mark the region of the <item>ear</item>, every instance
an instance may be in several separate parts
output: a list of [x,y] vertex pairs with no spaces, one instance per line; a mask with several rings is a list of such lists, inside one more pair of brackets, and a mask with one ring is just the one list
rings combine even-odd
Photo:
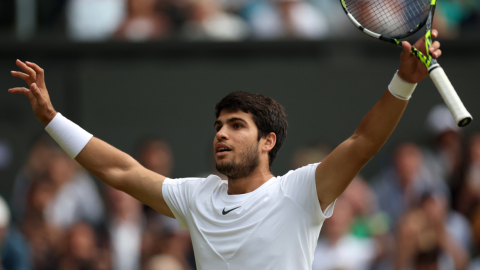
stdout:
[[262,150],[268,152],[272,150],[276,143],[276,134],[272,132],[268,133],[270,134],[265,135],[262,139],[263,141]]

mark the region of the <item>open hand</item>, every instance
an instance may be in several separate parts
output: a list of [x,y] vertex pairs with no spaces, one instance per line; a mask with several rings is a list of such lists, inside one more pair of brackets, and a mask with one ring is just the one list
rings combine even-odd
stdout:
[[[400,56],[400,68],[397,74],[405,81],[411,83],[417,83],[429,75],[428,71],[424,64],[415,56],[411,52],[412,47],[410,43],[406,41],[402,41],[403,50]],[[432,45],[429,49],[429,54],[434,58],[438,58],[442,53],[440,49],[440,44],[438,41],[434,41]],[[425,55],[426,55],[425,37],[421,37],[413,46],[420,51]],[[436,38],[438,36],[438,32],[436,29],[432,29],[431,34],[432,34],[432,38]]]
[[20,78],[24,80],[29,85],[30,89],[23,87],[17,87],[9,89],[9,93],[16,93],[25,95],[30,101],[34,113],[38,120],[46,126],[53,119],[57,112],[54,109],[49,96],[45,83],[44,74],[44,70],[34,63],[28,62],[24,63],[18,59],[15,64],[22,69],[26,73],[15,71],[11,71],[12,76]]

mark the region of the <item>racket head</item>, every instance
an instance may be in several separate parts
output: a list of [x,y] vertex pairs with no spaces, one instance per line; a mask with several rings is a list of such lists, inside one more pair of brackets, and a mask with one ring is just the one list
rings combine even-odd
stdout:
[[340,0],[343,8],[350,20],[363,32],[370,36],[397,44],[401,43],[398,40],[412,35],[420,30],[426,24],[430,13],[432,18],[435,7],[436,0]]

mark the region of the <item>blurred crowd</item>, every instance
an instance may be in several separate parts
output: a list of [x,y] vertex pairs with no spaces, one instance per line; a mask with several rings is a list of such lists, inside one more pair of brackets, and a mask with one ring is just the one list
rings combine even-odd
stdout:
[[[409,141],[399,143],[391,154],[391,158],[373,178],[367,180],[358,175],[337,200],[333,216],[326,220],[320,235],[312,270],[358,270],[411,269],[480,270],[480,132],[465,134],[456,126],[448,109],[442,104],[432,109],[426,122],[432,138],[428,146]],[[0,197],[0,270],[195,270],[195,262],[189,233],[180,229],[175,220],[161,215],[124,193],[94,181],[90,175],[62,151],[50,137],[43,135],[31,145],[31,150],[22,170],[17,175],[9,203]],[[138,143],[135,158],[148,169],[170,177],[174,162],[172,151],[166,141],[151,136]],[[316,143],[297,150],[292,158],[292,169],[320,161],[333,149],[324,143]]]
[[[341,7],[339,0],[41,0],[1,0],[0,5],[0,31],[2,24],[17,24],[17,36],[24,37],[26,33],[37,31],[38,36],[57,31],[75,41],[86,41],[125,40],[137,42],[150,40],[171,39],[202,41],[212,40],[217,41],[294,39],[322,39],[348,36],[354,31],[358,31],[348,20]],[[434,27],[440,30],[442,38],[454,38],[464,33],[476,37],[480,29],[480,0],[443,0],[437,5]],[[35,9],[27,8],[33,5]],[[28,20],[34,20],[29,25]],[[17,12],[13,12],[16,6]]]

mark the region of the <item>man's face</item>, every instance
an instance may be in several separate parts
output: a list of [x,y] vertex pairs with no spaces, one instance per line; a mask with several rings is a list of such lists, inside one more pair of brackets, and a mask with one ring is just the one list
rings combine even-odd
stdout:
[[260,161],[259,156],[259,142],[257,139],[258,133],[258,129],[254,122],[251,114],[240,111],[231,112],[231,111],[222,110],[219,116],[215,122],[215,127],[216,135],[214,139],[214,152],[217,170],[231,179],[236,179],[248,176],[258,167]]

